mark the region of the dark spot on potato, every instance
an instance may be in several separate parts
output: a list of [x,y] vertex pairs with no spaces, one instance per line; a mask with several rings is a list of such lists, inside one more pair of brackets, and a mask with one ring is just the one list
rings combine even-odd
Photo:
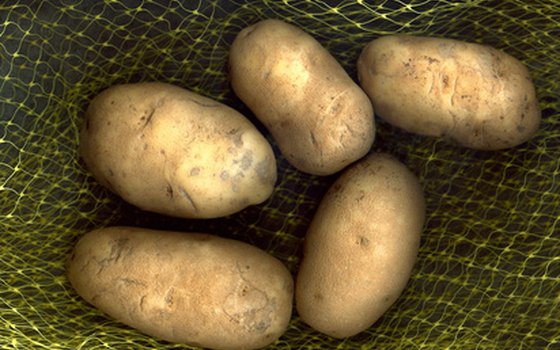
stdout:
[[121,257],[123,252],[127,246],[130,239],[128,238],[120,238],[115,241],[115,244],[112,245],[111,250],[110,256],[113,257],[115,261],[118,261]]
[[360,191],[358,197],[356,197],[356,201],[359,202],[365,198],[365,193],[364,191]]
[[149,144],[148,143],[144,143],[143,148],[144,152],[145,151],[149,148]]
[[449,79],[448,75],[443,75],[442,81],[445,88],[449,86]]
[[190,170],[190,176],[195,176],[199,175],[200,171],[200,168],[196,167],[195,167]]
[[240,165],[242,170],[246,170],[250,168],[252,164],[253,158],[253,156],[252,151],[246,151],[243,156],[241,160],[241,164]]
[[112,124],[110,120],[106,122],[107,127],[108,126],[112,126],[110,125]]
[[166,155],[166,151],[164,149],[160,149],[160,154],[161,154],[165,156]]
[[108,174],[110,177],[114,177],[114,172],[110,167],[108,170]]
[[171,307],[173,305],[174,301],[174,288],[170,288],[167,292],[164,298],[165,304],[169,307]]
[[441,62],[436,58],[431,57],[427,56],[424,56],[425,60],[426,58],[429,64],[437,63]]
[[263,80],[268,80],[269,77],[271,73],[270,71],[266,71],[263,75]]
[[337,184],[334,184],[332,188],[333,192],[337,192],[341,190],[342,186],[340,183],[335,183]]
[[366,247],[369,246],[370,242],[370,241],[367,237],[363,236],[359,236],[356,240],[356,244],[362,247]]
[[166,192],[167,196],[170,196],[168,197],[173,198],[174,194],[174,192],[172,187],[169,183],[166,188]]
[[517,125],[517,131],[520,133],[524,133],[526,129],[526,127],[522,125]]
[[152,121],[154,117],[156,109],[154,108],[152,108],[149,112],[149,116],[148,114],[147,118],[143,117],[140,119],[144,121],[144,126],[143,124],[142,128],[146,128]]
[[319,301],[324,299],[324,296],[320,293],[315,293],[313,296],[314,299]]
[[112,105],[116,104],[115,103],[115,100],[111,100],[110,103]]
[[276,173],[270,171],[271,167],[270,166],[270,161],[268,158],[261,161],[255,165],[254,169],[257,176],[260,182],[261,183],[266,185],[270,184],[274,184],[276,181]]
[[233,129],[232,129],[227,132],[228,136],[232,139],[235,146],[238,147],[238,148],[243,146],[242,135],[239,128],[235,128]]
[[125,278],[120,278],[119,281],[127,285],[142,286],[146,286],[146,283],[142,281],[135,279],[124,277]]

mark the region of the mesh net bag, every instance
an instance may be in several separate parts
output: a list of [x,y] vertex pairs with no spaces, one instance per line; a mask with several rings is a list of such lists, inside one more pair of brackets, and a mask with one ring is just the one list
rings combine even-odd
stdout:
[[502,49],[525,63],[532,73],[543,112],[543,124],[533,139],[517,148],[496,152],[475,151],[455,146],[440,139],[415,136],[377,120],[378,131],[374,149],[389,152],[406,164],[421,180],[427,199],[427,219],[417,263],[406,290],[388,312],[368,330],[345,340],[332,339],[312,330],[294,314],[289,329],[270,349],[560,349],[560,90],[558,75],[560,59],[560,2],[551,0],[445,1],[237,1],[108,0],[93,2],[81,0],[7,0],[0,7],[0,349],[106,349],[133,348],[186,349],[190,347],[163,342],[144,335],[104,315],[78,297],[66,280],[64,262],[77,239],[92,228],[120,224],[155,228],[216,233],[256,245],[277,257],[295,274],[301,257],[301,244],[312,215],[334,177],[317,177],[296,172],[278,152],[279,178],[275,192],[267,202],[226,218],[211,220],[183,220],[142,212],[108,192],[92,179],[78,155],[78,131],[87,103],[101,90],[117,83],[157,80],[176,84],[234,107],[260,125],[232,92],[227,79],[227,51],[236,34],[244,27],[264,18],[279,18],[303,28],[323,44],[355,79],[355,62],[364,45],[378,36],[395,33],[424,34],[484,43]]

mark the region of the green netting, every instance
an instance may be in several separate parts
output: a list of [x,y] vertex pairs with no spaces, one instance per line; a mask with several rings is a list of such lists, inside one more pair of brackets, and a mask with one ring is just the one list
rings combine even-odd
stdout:
[[210,232],[252,243],[280,258],[295,275],[301,256],[301,242],[317,204],[334,177],[316,177],[298,173],[279,155],[279,181],[275,192],[268,202],[227,218],[206,221],[174,219],[138,211],[95,183],[77,156],[78,129],[89,100],[102,89],[117,83],[153,80],[171,82],[229,104],[252,118],[248,110],[233,94],[227,82],[227,51],[238,30],[263,18],[280,18],[304,28],[325,45],[355,79],[355,62],[363,45],[376,37],[397,32],[448,37],[485,43],[504,50],[523,61],[532,71],[543,111],[543,124],[534,139],[514,149],[497,152],[480,152],[457,147],[444,141],[407,134],[378,120],[378,133],[374,149],[388,151],[403,161],[420,178],[426,193],[428,215],[417,264],[407,289],[397,303],[369,330],[347,340],[334,340],[313,331],[295,315],[286,334],[270,348],[277,349],[418,349],[560,349],[560,83],[560,2],[549,0],[463,1],[267,1],[246,3],[242,1],[160,1],[156,0],[54,1],[7,0],[0,7],[0,349],[188,348],[149,338],[109,318],[82,301],[71,288],[65,276],[64,260],[79,236],[96,227],[117,224]]

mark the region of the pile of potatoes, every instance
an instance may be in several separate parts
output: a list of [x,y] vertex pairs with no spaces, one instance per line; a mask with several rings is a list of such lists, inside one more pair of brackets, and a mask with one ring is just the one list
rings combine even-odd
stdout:
[[[318,207],[305,238],[304,255],[295,279],[278,259],[249,244],[223,238],[219,234],[170,232],[130,227],[106,227],[89,232],[78,241],[68,261],[68,279],[81,297],[111,316],[147,334],[167,341],[217,349],[256,349],[272,343],[285,332],[292,316],[293,300],[298,316],[313,328],[332,337],[345,338],[367,330],[395,302],[404,289],[414,267],[425,219],[425,200],[420,182],[408,168],[389,154],[372,151],[375,135],[374,111],[381,118],[412,133],[444,137],[466,147],[495,151],[525,143],[538,129],[540,112],[530,74],[519,61],[494,48],[447,39],[399,35],[377,38],[365,46],[357,61],[358,84],[354,82],[331,54],[303,30],[279,20],[263,20],[240,31],[230,48],[229,71],[232,89],[264,125],[289,163],[302,172],[321,176],[339,173]],[[230,107],[176,86],[158,82],[115,85],[97,95],[88,107],[80,136],[80,153],[88,169],[101,184],[141,209],[182,218],[214,218],[233,214],[270,198],[277,180],[276,157],[269,142],[247,118]]]

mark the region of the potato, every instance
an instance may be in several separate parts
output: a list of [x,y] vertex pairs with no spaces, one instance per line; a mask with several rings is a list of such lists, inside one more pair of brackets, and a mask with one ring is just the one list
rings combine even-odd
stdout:
[[297,275],[295,296],[296,308],[302,320],[318,331],[337,338],[349,337],[367,329],[395,302],[404,289],[410,277],[416,258],[425,218],[425,204],[423,191],[416,177],[402,164],[387,154],[380,153],[370,155],[347,168],[329,189],[319,206],[306,235],[303,258]]
[[335,173],[366,154],[374,143],[375,129],[372,107],[368,97],[327,50],[311,36],[300,29],[283,21],[270,19],[259,22],[240,31],[231,46],[229,61],[229,72],[233,90],[270,132],[288,162],[300,171],[317,175],[327,175]]
[[273,342],[285,332],[291,316],[293,293],[293,281],[291,275],[282,263],[262,250],[248,244],[207,234],[170,232],[129,227],[110,227],[92,231],[80,239],[68,261],[67,272],[71,284],[83,299],[114,318],[151,336],[171,342],[218,349],[253,349],[263,347]]
[[86,165],[98,181],[130,203],[146,210],[173,216],[191,218],[210,218],[224,216],[240,211],[250,205],[262,203],[271,195],[277,178],[275,157],[271,145],[250,121],[234,109],[210,99],[174,85],[156,82],[115,85],[102,92],[92,100],[87,110],[80,136],[80,151]]
[[384,120],[409,132],[429,136],[443,136],[462,146],[482,150],[496,150],[514,147],[529,140],[539,127],[541,114],[531,77],[526,67],[512,56],[491,47],[449,39],[395,35],[377,38],[365,46],[357,62],[359,82],[371,99],[376,112]]

